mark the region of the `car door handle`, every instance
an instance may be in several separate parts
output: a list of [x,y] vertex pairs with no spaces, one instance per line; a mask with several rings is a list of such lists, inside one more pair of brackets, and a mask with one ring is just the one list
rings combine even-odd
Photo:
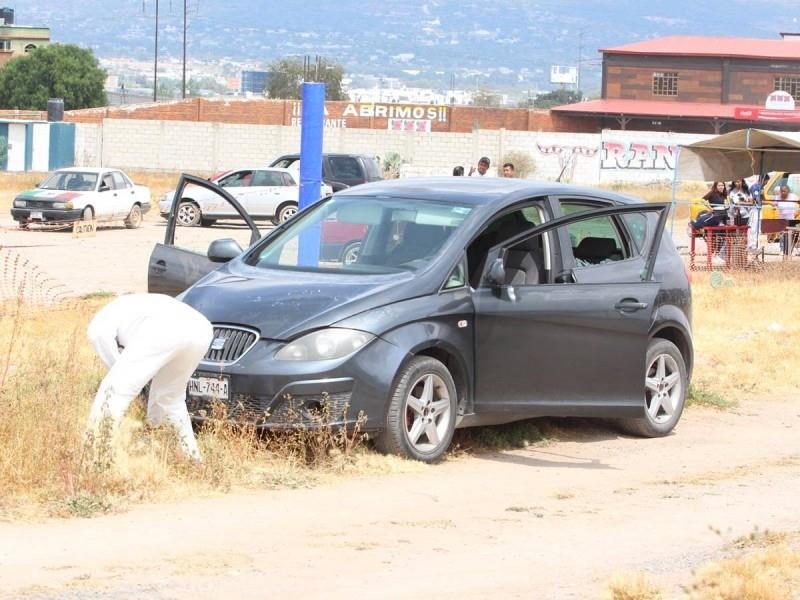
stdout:
[[623,299],[615,304],[614,308],[622,312],[634,312],[646,309],[649,305],[645,302],[640,302],[635,299]]
[[160,274],[164,273],[167,269],[166,262],[163,260],[157,260],[153,266],[153,271]]

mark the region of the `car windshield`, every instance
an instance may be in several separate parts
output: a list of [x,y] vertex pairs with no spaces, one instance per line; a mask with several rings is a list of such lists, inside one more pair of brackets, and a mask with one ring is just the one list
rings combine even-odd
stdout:
[[246,262],[256,267],[308,271],[362,274],[383,274],[420,271],[428,265],[471,212],[470,207],[450,203],[403,198],[380,198],[345,196],[333,197],[287,223],[283,231],[259,244],[247,257]]
[[39,189],[82,191],[94,191],[97,179],[97,174],[84,172],[68,171],[66,172],[57,172],[52,174],[40,184]]

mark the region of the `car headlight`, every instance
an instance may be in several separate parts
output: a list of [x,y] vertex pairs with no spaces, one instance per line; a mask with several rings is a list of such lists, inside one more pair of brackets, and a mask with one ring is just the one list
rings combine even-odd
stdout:
[[66,204],[62,202],[54,202],[52,206],[53,206],[54,209],[64,209],[66,208]]
[[65,206],[66,209],[73,209],[74,207],[74,206],[73,202],[70,201],[66,203]]
[[338,359],[346,356],[360,349],[374,339],[372,335],[361,331],[337,328],[330,328],[317,331],[306,335],[288,344],[278,351],[275,356],[276,360],[308,361]]
[[27,202],[24,200],[16,200],[15,198],[14,203],[14,207],[21,208],[23,208],[27,206]]

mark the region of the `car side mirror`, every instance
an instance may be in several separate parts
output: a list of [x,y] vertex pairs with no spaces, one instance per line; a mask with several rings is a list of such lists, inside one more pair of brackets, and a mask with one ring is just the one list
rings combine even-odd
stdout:
[[504,266],[504,262],[502,258],[496,258],[492,263],[485,277],[485,278],[492,286],[504,286],[506,279],[506,272]]
[[105,184],[101,184],[99,188],[99,192],[103,192],[111,190],[109,186]]
[[208,259],[212,262],[219,263],[225,263],[240,255],[244,251],[235,239],[229,238],[224,238],[212,242],[209,247],[207,254]]

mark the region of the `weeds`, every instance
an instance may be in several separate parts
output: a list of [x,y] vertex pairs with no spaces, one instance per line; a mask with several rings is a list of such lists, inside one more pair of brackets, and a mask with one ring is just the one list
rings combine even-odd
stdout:
[[541,420],[537,421],[528,420],[501,425],[472,428],[457,430],[454,439],[453,444],[464,450],[470,451],[475,450],[503,450],[524,448],[533,445],[541,445],[547,443],[547,438],[540,428]]
[[694,384],[689,387],[686,406],[703,406],[717,409],[718,410],[728,410],[738,407],[738,402],[727,399],[720,394],[714,391],[709,389],[703,384]]
[[634,575],[617,575],[609,582],[607,592],[605,596],[608,600],[659,600],[664,597],[661,591],[656,587],[642,574],[636,574]]

